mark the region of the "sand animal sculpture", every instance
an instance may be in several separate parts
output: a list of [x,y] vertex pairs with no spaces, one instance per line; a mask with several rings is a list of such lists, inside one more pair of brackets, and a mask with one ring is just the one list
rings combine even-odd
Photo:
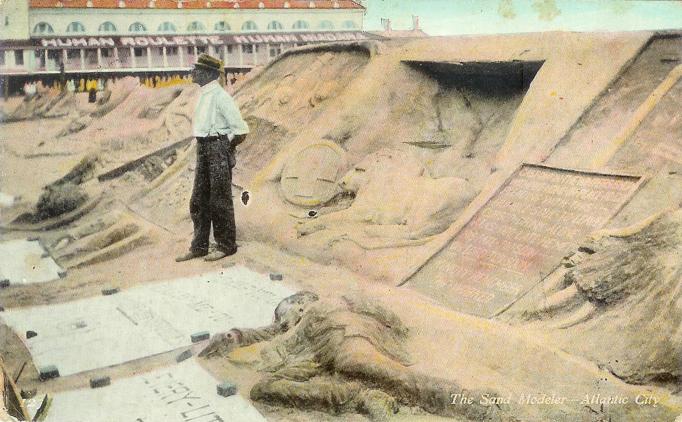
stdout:
[[450,394],[463,391],[455,383],[423,375],[408,368],[413,362],[403,346],[409,332],[397,315],[382,306],[360,297],[344,296],[340,301],[316,300],[316,296],[303,294],[294,300],[285,299],[277,309],[284,312],[279,319],[296,323],[275,324],[259,329],[234,329],[214,339],[200,355],[207,357],[221,355],[230,359],[233,352],[262,341],[268,341],[260,350],[259,370],[267,374],[251,390],[250,399],[274,405],[311,409],[337,414],[351,412],[366,414],[373,420],[388,420],[402,405],[418,406],[431,413],[488,421],[505,420],[503,407],[477,404],[462,406],[451,404]]
[[424,166],[409,153],[399,150],[383,149],[367,156],[344,175],[339,184],[345,192],[355,196],[351,206],[343,210],[322,215],[315,219],[297,225],[298,236],[306,236],[322,230],[337,228],[344,230],[350,225],[362,229],[348,236],[361,243],[364,238],[385,238],[391,240],[418,240],[441,232],[449,226],[457,215],[475,195],[475,191],[469,182],[461,178],[449,177],[434,179],[425,174]]
[[[540,307],[525,312],[525,318],[545,320],[553,326],[569,333],[574,329],[583,340],[594,330],[594,336],[603,341],[611,334],[619,339],[604,357],[597,357],[614,373],[630,382],[639,383],[655,381],[664,382],[678,382],[682,377],[682,261],[682,208],[657,214],[627,228],[602,230],[593,235],[592,239],[567,258],[554,276],[549,276],[545,290],[550,293]],[[646,342],[641,341],[641,332],[650,332]],[[625,309],[628,318],[620,318]],[[619,321],[623,321],[624,326],[619,328]]]

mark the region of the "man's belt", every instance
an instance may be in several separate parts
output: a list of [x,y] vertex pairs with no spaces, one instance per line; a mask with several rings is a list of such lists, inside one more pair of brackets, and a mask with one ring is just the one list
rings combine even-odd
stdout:
[[197,137],[198,140],[203,142],[204,141],[215,141],[221,139],[228,139],[228,135],[214,135],[210,136],[202,137]]

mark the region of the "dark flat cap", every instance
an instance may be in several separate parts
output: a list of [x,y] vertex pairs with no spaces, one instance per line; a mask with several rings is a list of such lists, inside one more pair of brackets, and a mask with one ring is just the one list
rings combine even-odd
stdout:
[[195,62],[195,67],[200,68],[222,72],[223,70],[223,62],[220,60],[207,54],[201,54],[198,58],[196,64]]

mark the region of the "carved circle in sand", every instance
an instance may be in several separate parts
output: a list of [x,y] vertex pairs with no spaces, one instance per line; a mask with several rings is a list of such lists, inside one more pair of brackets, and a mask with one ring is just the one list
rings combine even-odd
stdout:
[[346,167],[345,151],[335,143],[328,141],[321,141],[304,148],[291,156],[283,169],[281,181],[281,190],[286,200],[293,204],[303,206],[314,206],[322,204],[333,198],[340,190],[337,181]]

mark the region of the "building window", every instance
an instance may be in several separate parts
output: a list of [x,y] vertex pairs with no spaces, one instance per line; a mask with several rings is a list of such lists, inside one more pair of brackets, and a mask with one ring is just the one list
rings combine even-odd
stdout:
[[84,25],[80,22],[72,22],[67,26],[66,31],[68,33],[80,33],[85,32],[85,29]]
[[268,24],[267,29],[273,31],[278,31],[283,30],[283,26],[280,22],[276,21],[272,21]]
[[254,51],[253,45],[249,44],[244,44],[246,45],[242,45],[242,53],[247,54],[252,54]]
[[205,26],[200,22],[196,21],[192,21],[187,27],[187,31],[190,32],[205,32],[206,30]]
[[49,50],[47,51],[48,57],[48,59],[59,61],[59,60],[61,56],[61,51],[59,50]]
[[146,48],[134,48],[134,53],[135,57],[145,57],[146,55]]
[[116,32],[116,26],[111,22],[108,21],[103,23],[98,27],[99,32]]
[[114,53],[112,48],[102,48],[101,51],[101,56],[104,58],[109,58],[113,57]]
[[147,31],[146,26],[139,22],[132,23],[129,27],[128,31],[131,32],[145,32]]
[[166,47],[166,55],[169,56],[174,56],[178,55],[178,47],[174,46],[170,46],[172,47]]
[[15,50],[14,53],[15,65],[22,66],[24,65],[24,59],[23,50]]
[[270,46],[269,53],[270,58],[278,56],[280,53],[281,55],[281,48],[278,46]]
[[45,68],[46,64],[45,50],[34,50],[34,54],[35,60],[38,64],[38,67],[43,68]]
[[70,49],[68,50],[67,51],[67,59],[75,59],[80,58],[80,50],[74,49]]
[[197,53],[198,55],[207,53],[207,51],[206,46],[197,46]]
[[7,16],[6,15],[4,20],[5,22],[5,26],[9,26],[9,17]]
[[85,56],[87,64],[94,65],[98,64],[98,60],[97,51],[96,49],[88,49],[86,50],[85,51]]
[[0,51],[0,66],[5,66],[5,51],[3,50],[4,51]]
[[34,35],[35,34],[50,34],[54,33],[52,26],[47,23],[43,22],[39,22],[41,23],[36,24],[33,30]]
[[177,28],[176,27],[173,23],[169,22],[163,22],[163,23],[159,25],[158,30],[160,32],[177,32]]
[[214,30],[218,32],[227,32],[231,30],[231,29],[230,25],[226,22],[224,21],[220,21],[222,22],[217,22],[214,27]]
[[332,22],[328,20],[324,20],[320,22],[319,27],[320,29],[327,30],[333,30],[334,28],[334,26]]
[[242,28],[241,26],[242,31],[255,31],[259,29],[254,21],[247,21],[243,23]]
[[304,30],[309,28],[309,24],[305,21],[301,20],[299,20],[295,22],[292,27],[295,30]]
[[186,46],[186,51],[188,55],[194,55],[194,47],[190,46],[188,46],[187,48]]
[[343,22],[342,27],[344,29],[356,29],[357,27],[354,21],[353,21],[348,20]]

